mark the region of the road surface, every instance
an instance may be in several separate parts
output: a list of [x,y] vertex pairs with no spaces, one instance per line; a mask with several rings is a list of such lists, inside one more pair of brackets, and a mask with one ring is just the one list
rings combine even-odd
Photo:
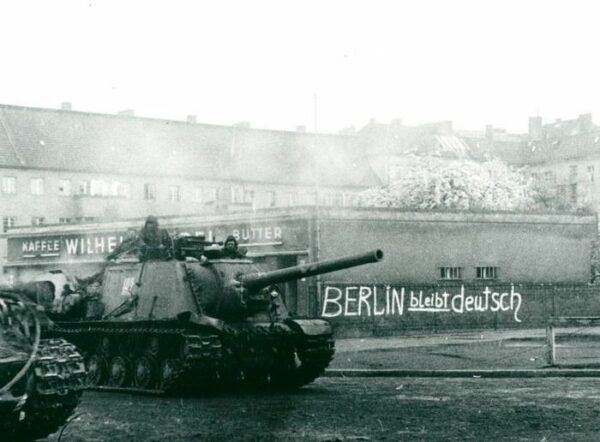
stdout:
[[[321,378],[314,383],[291,394],[277,393],[266,394],[248,393],[217,395],[199,398],[170,398],[118,393],[86,392],[78,411],[79,416],[64,429],[61,441],[183,441],[187,440],[266,441],[276,440],[321,441],[400,440],[536,440],[598,440],[600,436],[600,378],[498,379],[468,378],[457,379],[429,378]],[[55,442],[59,440],[57,432],[47,440]]]

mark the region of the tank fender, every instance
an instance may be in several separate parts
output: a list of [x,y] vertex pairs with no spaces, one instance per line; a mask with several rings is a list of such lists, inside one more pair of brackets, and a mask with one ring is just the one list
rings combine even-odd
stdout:
[[305,335],[310,336],[314,336],[331,335],[333,330],[331,325],[328,321],[320,319],[287,319],[285,322],[290,328],[297,331],[301,331]]
[[223,331],[225,323],[221,320],[207,316],[203,315],[199,315],[191,311],[187,311],[181,313],[177,315],[177,319],[182,322],[187,322],[199,325],[213,328],[219,331]]

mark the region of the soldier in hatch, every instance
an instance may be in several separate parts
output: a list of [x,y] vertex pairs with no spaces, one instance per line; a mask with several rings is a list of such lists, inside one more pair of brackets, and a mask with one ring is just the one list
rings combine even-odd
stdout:
[[141,246],[141,250],[142,254],[141,259],[161,258],[169,258],[172,254],[172,240],[166,229],[160,229],[159,226],[158,219],[154,216],[150,215],[147,218],[144,226],[140,232],[139,238],[142,243]]
[[238,243],[236,238],[230,234],[225,240],[223,249],[222,253],[224,258],[229,258],[236,259],[243,258],[246,254],[247,251],[244,249],[240,250],[238,247]]

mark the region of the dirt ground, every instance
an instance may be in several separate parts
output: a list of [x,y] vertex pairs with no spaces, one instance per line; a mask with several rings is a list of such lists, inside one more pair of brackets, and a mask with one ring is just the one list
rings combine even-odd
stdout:
[[[193,398],[169,398],[144,395],[86,392],[75,419],[64,429],[61,441],[177,441],[194,440],[261,441],[282,440],[319,441],[380,440],[545,440],[598,440],[600,436],[600,378],[489,379],[477,378],[336,378],[324,377],[292,394],[274,393],[270,394],[242,393]],[[547,365],[544,330],[531,331],[491,332],[394,338],[338,340],[332,368],[404,368],[408,369],[481,368],[540,368]],[[568,330],[557,335],[557,356],[564,366],[600,366],[600,333]],[[60,436],[57,432],[47,440],[57,442]]]
[[[251,441],[292,440],[296,441],[417,440],[480,440],[591,441],[600,438],[600,379],[493,379],[355,378],[351,379],[322,378],[293,394],[245,394],[178,399],[124,394],[87,392],[78,412],[82,414],[66,427],[62,437],[63,441],[170,441],[204,440]],[[58,433],[48,440],[58,441]]]

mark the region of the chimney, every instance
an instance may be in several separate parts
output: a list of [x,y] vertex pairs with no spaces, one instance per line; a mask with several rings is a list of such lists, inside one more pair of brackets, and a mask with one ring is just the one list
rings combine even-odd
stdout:
[[124,110],[120,111],[116,114],[118,115],[123,116],[135,116],[135,113],[133,109],[126,109]]
[[304,125],[299,125],[297,126],[296,127],[296,132],[301,133],[306,133],[306,126]]
[[189,123],[197,123],[197,119],[196,115],[190,114],[191,115],[187,115],[186,120]]
[[587,114],[583,114],[579,115],[578,120],[579,132],[582,133],[587,133],[591,132],[593,128],[593,124],[592,115],[591,113],[585,113]]
[[529,136],[530,140],[535,141],[540,141],[543,137],[543,130],[542,117],[537,116],[535,117],[529,117]]
[[248,129],[250,128],[250,122],[246,121],[242,121],[233,125],[233,127]]
[[493,125],[489,124],[485,126],[485,137],[488,143],[491,144],[493,143],[494,133]]
[[61,110],[71,111],[72,109],[72,103],[70,102],[62,102],[61,105]]

